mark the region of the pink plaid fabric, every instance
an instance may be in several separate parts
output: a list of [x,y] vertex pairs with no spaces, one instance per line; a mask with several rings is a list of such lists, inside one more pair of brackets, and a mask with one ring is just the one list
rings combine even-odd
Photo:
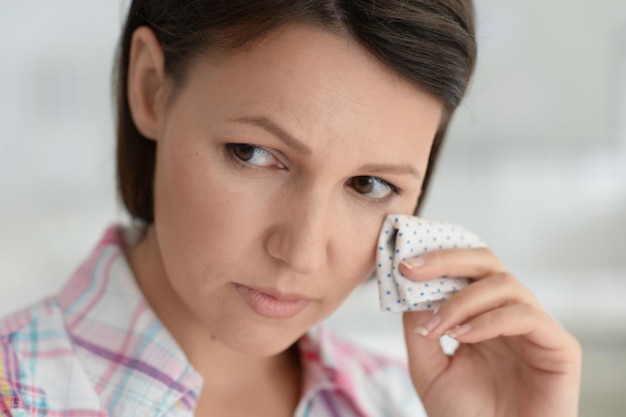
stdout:
[[[149,307],[137,285],[124,255],[123,229],[112,227],[106,233],[91,255],[58,294],[0,321],[0,416],[45,416],[78,417],[133,416],[192,416],[204,381],[191,366],[180,348]],[[337,339],[325,325],[317,325],[297,343],[304,365],[304,390],[295,417],[377,416],[420,416],[425,415],[403,365],[357,348]]]

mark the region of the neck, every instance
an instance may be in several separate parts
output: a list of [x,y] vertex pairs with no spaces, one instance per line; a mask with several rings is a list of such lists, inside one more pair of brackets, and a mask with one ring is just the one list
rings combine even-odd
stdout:
[[[140,242],[129,249],[127,256],[138,284],[146,299],[165,327],[177,342],[194,368],[204,379],[203,391],[201,395],[200,404],[211,403],[213,411],[217,400],[232,404],[232,399],[240,400],[242,392],[255,393],[259,401],[264,403],[278,399],[284,402],[287,398],[292,412],[301,394],[301,366],[297,347],[293,346],[285,351],[273,356],[261,357],[235,351],[225,345],[213,335],[211,331],[179,298],[166,276],[154,235],[152,226]],[[260,405],[255,410],[265,410],[268,404]],[[247,402],[251,405],[250,396],[246,394]]]

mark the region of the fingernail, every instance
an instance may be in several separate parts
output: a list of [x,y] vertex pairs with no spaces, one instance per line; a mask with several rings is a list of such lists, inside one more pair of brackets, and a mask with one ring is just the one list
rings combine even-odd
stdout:
[[425,265],[425,259],[421,257],[416,257],[418,258],[413,258],[402,262],[406,268],[411,269],[419,268]]
[[414,332],[423,336],[426,336],[438,325],[441,320],[440,316],[436,314],[432,316],[425,322],[420,326],[419,326],[415,329]]
[[454,338],[467,334],[471,329],[471,325],[469,324],[462,324],[464,325],[457,326],[453,329],[446,332],[445,335],[449,337]]
[[422,336],[427,336],[429,332],[423,327],[422,326],[418,326],[415,330],[415,333],[420,334]]

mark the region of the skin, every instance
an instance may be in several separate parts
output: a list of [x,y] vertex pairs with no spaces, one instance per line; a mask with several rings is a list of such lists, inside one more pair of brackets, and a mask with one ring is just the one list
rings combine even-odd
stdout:
[[[450,297],[437,313],[415,312],[403,316],[412,380],[430,416],[515,416],[519,417],[546,416],[577,416],[581,373],[581,348],[575,338],[547,313],[530,291],[523,286],[498,260],[491,250],[481,249],[449,250],[430,253],[401,265],[401,270],[410,280],[423,281],[442,276],[464,276],[474,281],[470,286]],[[462,343],[452,358],[444,355],[439,347],[439,338],[446,333]],[[427,335],[416,337],[415,330]]]
[[[139,284],[149,303],[205,380],[196,415],[220,415],[292,415],[300,395],[301,372],[297,355],[290,346],[313,325],[328,316],[373,271],[376,237],[386,213],[411,213],[418,199],[432,141],[443,113],[439,101],[392,73],[349,38],[306,26],[293,26],[280,31],[244,52],[208,53],[191,64],[184,87],[177,90],[164,72],[163,54],[153,32],[141,27],[133,35],[128,90],[133,121],[144,136],[157,142],[155,185],[155,222],[128,255]],[[406,271],[409,278],[420,280],[454,272],[481,282],[451,298],[439,313],[442,323],[424,338],[412,331],[428,317],[423,314],[405,314],[410,365],[414,383],[432,416],[468,416],[467,410],[480,410],[480,415],[572,415],[573,408],[557,408],[575,398],[580,352],[575,340],[559,327],[520,284],[505,271],[490,252],[457,251],[425,258],[426,265]],[[310,300],[303,311],[289,319],[270,319],[253,312],[237,291],[236,284],[298,294]],[[438,334],[472,318],[472,330],[458,339],[472,343],[451,361],[435,349]],[[504,305],[522,305],[527,308],[508,312],[497,319],[485,319]],[[457,390],[464,400],[461,409],[451,409],[446,397]],[[371,189],[353,180],[366,177],[375,183]],[[499,379],[507,380],[508,391],[501,393]],[[243,391],[250,394],[245,403],[236,400]],[[516,337],[500,338],[508,330]],[[231,144],[247,144],[255,147],[235,147]],[[553,364],[564,364],[554,373]]]

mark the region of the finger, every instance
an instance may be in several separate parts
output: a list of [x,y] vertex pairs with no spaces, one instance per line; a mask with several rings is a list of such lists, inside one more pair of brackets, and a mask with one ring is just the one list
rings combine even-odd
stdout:
[[421,311],[419,312],[406,312],[403,316],[405,340],[407,345],[408,364],[412,379],[416,389],[422,396],[428,392],[428,388],[449,365],[450,358],[443,353],[438,339],[431,339],[425,338],[415,332],[419,324],[433,315],[431,311]]
[[511,274],[497,274],[476,282],[464,289],[454,294],[445,302],[434,316],[420,325],[420,333],[431,338],[439,338],[448,330],[477,316],[506,305],[524,303],[540,308],[540,304],[531,292],[522,285]]
[[[479,343],[499,337],[524,336],[526,342],[513,347],[524,356],[530,356],[530,349],[536,351],[533,355],[534,364],[542,369],[557,372],[563,372],[570,371],[572,366],[578,366],[580,353],[580,347],[577,341],[555,320],[546,311],[529,304],[519,303],[499,308],[478,316],[470,321],[449,331],[447,335],[463,343]],[[537,349],[543,350],[541,354],[536,353]]]
[[512,336],[525,335],[531,332],[538,324],[541,321],[537,309],[533,308],[529,304],[517,303],[492,310],[478,316],[456,328],[454,328],[445,334],[456,339],[460,342],[469,343],[477,343],[503,336]]
[[423,281],[443,277],[451,277],[468,278],[476,280],[495,273],[505,272],[506,270],[491,250],[487,248],[473,248],[469,249],[450,249],[434,251],[423,254],[415,258],[408,259],[400,264],[400,270],[405,277],[417,281]]

